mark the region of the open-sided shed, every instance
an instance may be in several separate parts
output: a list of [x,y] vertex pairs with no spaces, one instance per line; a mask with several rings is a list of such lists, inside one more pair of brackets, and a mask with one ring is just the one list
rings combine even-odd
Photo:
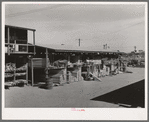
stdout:
[[[118,58],[123,52],[116,51],[108,49],[103,49],[95,48],[97,49],[90,47],[79,47],[64,45],[56,45],[42,44],[38,45],[38,43],[35,47],[36,52],[34,56],[31,61],[30,66],[32,70],[32,81],[34,81],[34,74],[33,69],[42,69],[42,73],[41,73],[45,78],[49,78],[49,72],[47,71],[43,72],[44,70],[45,69],[49,67],[54,65],[55,61],[63,60],[67,60],[69,62],[67,63],[72,63],[77,65],[77,64],[82,62],[86,62],[86,60],[100,60],[107,57],[110,59],[111,58]],[[77,69],[77,70],[75,69],[76,67],[72,69],[72,66],[71,68],[65,67],[69,72],[69,68],[72,74],[73,73],[77,76],[81,75],[81,68]],[[80,73],[80,74],[77,74],[73,72],[71,71],[79,71]],[[39,75],[39,73],[36,74]],[[65,73],[66,74],[67,70]],[[95,71],[94,69],[93,71]],[[34,84],[33,82],[32,84]]]

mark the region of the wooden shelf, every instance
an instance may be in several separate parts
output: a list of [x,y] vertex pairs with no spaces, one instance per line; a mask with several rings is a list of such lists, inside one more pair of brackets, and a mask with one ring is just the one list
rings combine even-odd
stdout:
[[22,73],[15,73],[16,78],[17,77],[26,75],[26,71],[24,74],[24,72]]
[[21,44],[9,43],[5,43],[5,45],[24,45],[28,46],[28,44]]
[[[12,77],[13,78],[13,81],[16,81],[17,79],[19,79],[18,77],[25,76],[26,78],[25,79],[26,81],[28,81],[28,63],[26,63],[25,65],[22,66],[23,66],[16,69],[15,67],[14,70],[10,71],[8,70],[5,71],[5,78],[11,78]],[[5,82],[7,82],[8,81],[8,79],[6,79],[6,81]],[[22,68],[21,70],[19,68]],[[17,77],[17,78],[16,78]]]
[[12,75],[5,75],[5,78],[9,78],[14,77],[13,73]]
[[6,70],[5,73],[10,73],[14,72],[14,70]]
[[[22,54],[33,55],[35,53],[29,52],[10,52],[10,54]],[[8,52],[5,52],[5,54],[8,54]]]
[[[10,39],[11,41],[13,40],[16,41],[14,40],[19,41],[29,41],[26,39]],[[5,40],[8,40],[6,37]]]

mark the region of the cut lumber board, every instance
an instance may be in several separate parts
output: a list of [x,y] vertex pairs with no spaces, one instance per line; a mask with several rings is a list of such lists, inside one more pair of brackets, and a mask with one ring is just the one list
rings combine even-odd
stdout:
[[93,74],[90,72],[88,73],[90,74],[94,77],[100,81],[101,81],[101,79],[97,77]]

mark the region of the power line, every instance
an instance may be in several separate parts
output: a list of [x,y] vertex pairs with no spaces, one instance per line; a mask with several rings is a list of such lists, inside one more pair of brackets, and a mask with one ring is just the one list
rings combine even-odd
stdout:
[[142,22],[139,22],[135,24],[129,26],[116,31],[110,33],[108,34],[115,33],[119,32],[128,28],[130,28],[137,25],[141,24],[141,23],[145,21],[140,21]]
[[[141,21],[141,22],[136,23],[132,25],[126,27],[116,31],[108,33],[104,35],[101,36],[104,36],[108,34],[112,34],[117,33],[128,28],[130,28],[134,26],[138,25],[144,22],[145,21]],[[96,39],[97,38],[98,39],[100,37],[94,37],[91,39]],[[92,40],[90,39],[84,39],[87,40]]]
[[49,6],[47,7],[42,8],[38,9],[31,10],[27,11],[21,12],[16,13],[7,15],[4,17],[8,18],[12,17],[21,16],[28,14],[34,13],[48,9],[55,9],[63,6],[67,6],[65,5],[60,5],[62,4],[58,5],[57,5],[50,7]]

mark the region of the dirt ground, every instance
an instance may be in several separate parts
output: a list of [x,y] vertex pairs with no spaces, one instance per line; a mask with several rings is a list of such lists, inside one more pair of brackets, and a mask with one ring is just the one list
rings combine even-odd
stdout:
[[28,108],[38,107],[36,108],[50,107],[54,108],[61,107],[89,107],[110,108],[115,108],[120,107],[119,104],[110,103],[110,102],[92,100],[95,98],[110,92],[121,88],[128,85],[136,83],[144,79],[145,79],[145,69],[143,68],[128,68],[128,70],[134,72],[132,73],[126,73],[118,74],[114,76],[110,76],[102,77],[102,82],[98,81],[84,81],[74,82],[69,84],[65,84],[62,86],[52,87],[54,88],[50,90],[42,89],[38,87],[27,86],[21,87],[12,87],[8,90],[5,90],[5,94],[4,98],[5,102],[5,107],[9,108],[30,107]]

